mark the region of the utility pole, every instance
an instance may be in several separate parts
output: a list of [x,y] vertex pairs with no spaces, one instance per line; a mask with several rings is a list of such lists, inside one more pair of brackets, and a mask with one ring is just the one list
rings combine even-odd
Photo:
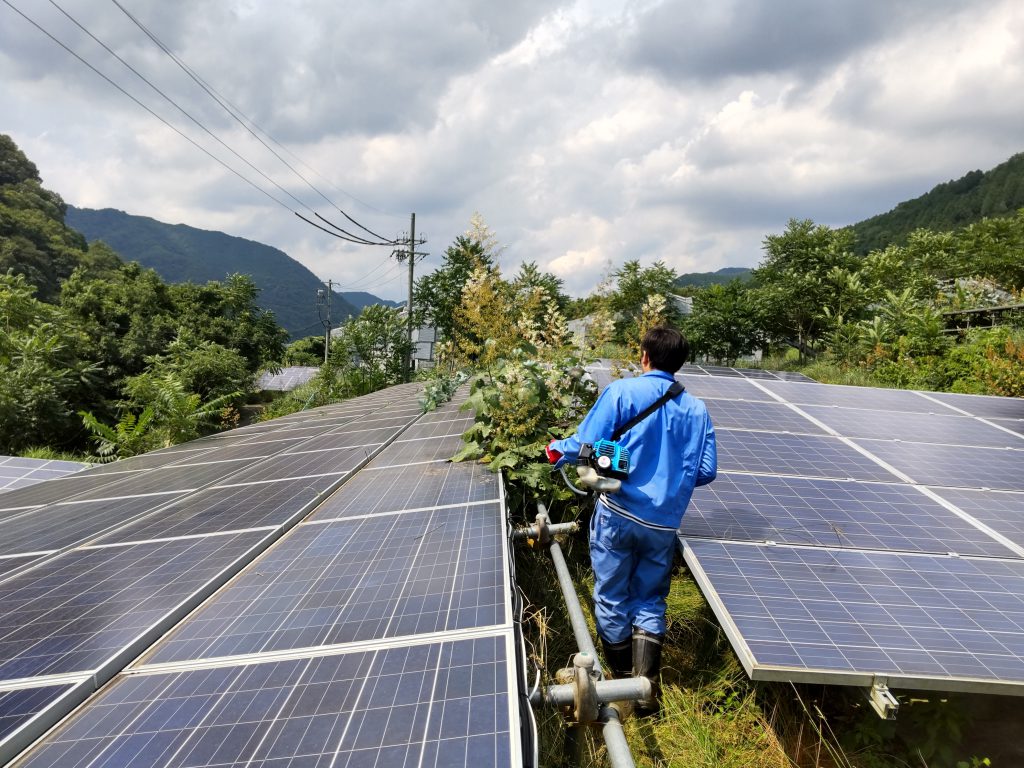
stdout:
[[325,296],[327,317],[326,323],[325,350],[324,360],[325,364],[328,362],[330,347],[332,325],[331,314],[332,289],[333,283],[331,279],[327,280],[327,291]]
[[407,338],[409,347],[406,362],[406,381],[410,381],[412,377],[413,354],[412,356],[413,317],[414,264],[416,239],[415,234],[415,212],[411,213],[410,234],[408,258],[408,299]]
[[400,263],[408,259],[407,339],[409,350],[404,361],[404,380],[411,381],[413,364],[412,349],[414,307],[413,306],[414,280],[414,264],[416,256],[426,256],[425,252],[416,252],[416,246],[426,243],[425,238],[417,241],[416,236],[416,213],[411,213],[409,239],[403,237],[395,241],[397,246],[408,244],[407,250],[396,248],[391,254]]

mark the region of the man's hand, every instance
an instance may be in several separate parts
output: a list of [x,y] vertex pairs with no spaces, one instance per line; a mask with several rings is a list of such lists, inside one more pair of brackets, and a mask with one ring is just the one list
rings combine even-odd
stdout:
[[545,456],[550,464],[557,464],[564,454],[552,448],[553,442],[545,447]]

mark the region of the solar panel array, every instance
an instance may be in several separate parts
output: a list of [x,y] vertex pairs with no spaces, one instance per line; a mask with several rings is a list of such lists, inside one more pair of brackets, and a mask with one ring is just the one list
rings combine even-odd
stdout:
[[31,485],[75,473],[87,468],[89,464],[77,462],[4,456],[0,456],[0,493],[17,488]]
[[704,399],[717,428],[720,476],[713,484],[696,490],[679,532],[683,555],[752,678],[864,685],[881,680],[892,686],[971,691],[1024,693],[1024,428],[1024,400],[724,377],[711,370],[712,375],[680,376],[689,391]]
[[89,696],[88,702],[26,753],[19,765],[73,766],[350,764],[441,764],[473,759],[489,765],[512,765],[521,753],[509,566],[500,480],[472,464],[454,466],[445,460],[464,419],[453,402],[421,418],[414,385],[404,385],[354,400],[231,431],[107,466],[0,497],[0,763],[9,759]]
[[313,379],[319,371],[319,367],[309,366],[290,366],[282,368],[278,373],[267,372],[262,374],[257,381],[257,389],[261,391],[291,391]]

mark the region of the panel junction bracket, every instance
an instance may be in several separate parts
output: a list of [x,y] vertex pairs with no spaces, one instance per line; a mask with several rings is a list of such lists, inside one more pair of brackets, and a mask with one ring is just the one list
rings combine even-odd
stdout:
[[890,692],[887,685],[887,677],[875,677],[868,692],[868,701],[879,717],[885,720],[895,720],[899,709],[899,702]]

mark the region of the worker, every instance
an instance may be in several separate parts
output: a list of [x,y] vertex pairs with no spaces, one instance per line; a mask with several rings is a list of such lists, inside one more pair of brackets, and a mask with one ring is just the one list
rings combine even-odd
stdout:
[[[683,390],[626,431],[618,442],[629,451],[630,467],[619,491],[599,494],[590,525],[590,553],[595,582],[593,592],[596,622],[606,661],[615,677],[646,676],[656,687],[651,699],[638,702],[636,714],[649,715],[658,711],[657,681],[660,671],[666,604],[677,541],[676,534],[695,487],[709,483],[717,476],[717,455],[713,425],[703,402]],[[657,326],[646,333],[641,343],[642,376],[614,381],[606,387],[573,436],[551,442],[546,450],[548,460],[557,466],[577,460],[581,445],[611,438],[612,434],[658,401],[675,381],[674,375],[688,358],[688,342],[677,330]]]

